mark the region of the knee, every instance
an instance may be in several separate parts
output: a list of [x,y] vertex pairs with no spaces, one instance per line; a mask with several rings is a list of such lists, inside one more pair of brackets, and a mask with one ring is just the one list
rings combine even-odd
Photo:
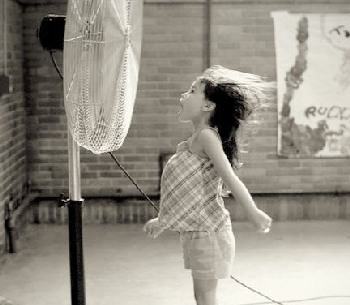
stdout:
[[217,305],[216,296],[216,295],[215,291],[212,291],[198,288],[194,290],[194,295],[196,302],[197,305]]
[[209,280],[199,279],[193,278],[194,288],[194,294],[197,305],[217,305],[216,295],[217,281],[218,280]]
[[196,303],[196,305],[206,305],[205,299],[201,293],[195,291],[194,294],[195,299]]
[[194,297],[197,305],[200,305],[200,301],[198,295],[198,294],[195,290],[194,292]]

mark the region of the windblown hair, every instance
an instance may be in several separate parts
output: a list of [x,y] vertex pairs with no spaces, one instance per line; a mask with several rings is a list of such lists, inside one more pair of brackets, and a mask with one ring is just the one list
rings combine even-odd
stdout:
[[233,168],[239,169],[239,150],[237,140],[237,132],[242,122],[246,120],[256,107],[257,102],[268,99],[269,95],[274,87],[273,83],[264,81],[261,77],[253,74],[245,73],[228,69],[221,66],[213,66],[205,70],[199,81],[204,85],[204,95],[206,99],[212,102],[216,105],[214,110],[209,120],[209,125],[217,128],[223,144],[223,149]]

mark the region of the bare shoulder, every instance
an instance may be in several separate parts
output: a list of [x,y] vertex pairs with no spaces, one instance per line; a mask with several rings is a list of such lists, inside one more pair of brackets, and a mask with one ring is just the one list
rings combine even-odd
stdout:
[[222,155],[223,151],[222,144],[220,137],[218,133],[215,129],[211,128],[205,128],[200,131],[198,138],[198,141],[201,147],[201,150],[212,159],[214,153],[216,156],[217,154]]
[[221,148],[222,144],[221,139],[217,130],[213,128],[203,128],[200,132],[198,138],[198,139],[202,145],[209,145],[207,144],[216,145],[220,145]]

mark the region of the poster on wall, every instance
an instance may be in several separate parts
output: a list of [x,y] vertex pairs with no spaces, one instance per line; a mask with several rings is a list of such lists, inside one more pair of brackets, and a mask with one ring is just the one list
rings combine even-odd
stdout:
[[305,157],[309,158],[320,157],[350,157],[350,14],[294,14],[283,11],[278,11],[271,14],[274,24],[277,76],[278,100],[278,155],[294,158]]

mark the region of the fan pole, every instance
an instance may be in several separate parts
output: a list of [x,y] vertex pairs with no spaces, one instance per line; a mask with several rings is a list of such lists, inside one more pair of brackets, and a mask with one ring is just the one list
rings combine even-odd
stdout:
[[82,231],[82,206],[83,200],[81,197],[80,163],[80,152],[78,144],[73,139],[69,129],[68,131],[68,145],[69,167],[69,200],[68,207],[69,229],[69,247],[70,267],[71,289],[71,297],[72,305],[85,305],[85,286],[84,271],[83,254]]

